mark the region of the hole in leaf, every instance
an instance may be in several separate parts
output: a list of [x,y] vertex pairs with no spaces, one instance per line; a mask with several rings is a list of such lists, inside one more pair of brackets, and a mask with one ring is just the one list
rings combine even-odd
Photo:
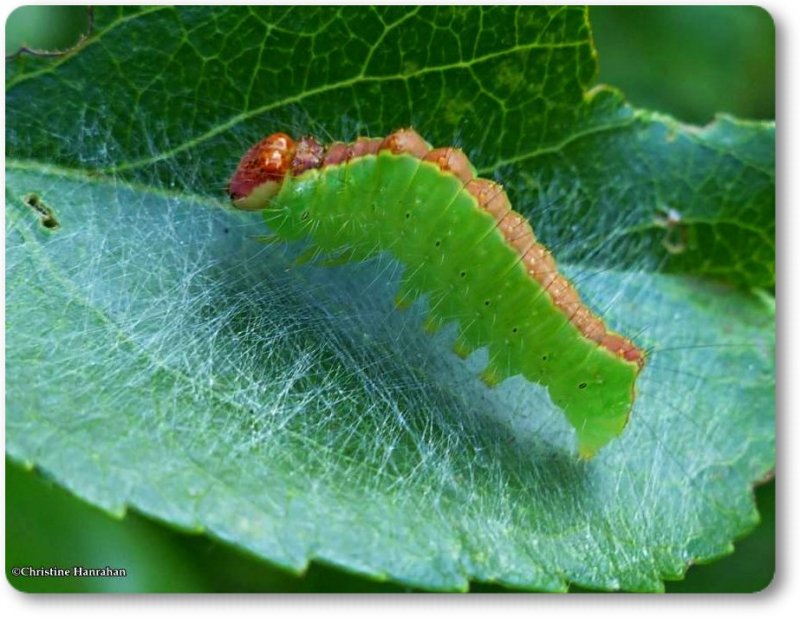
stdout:
[[48,229],[56,229],[60,227],[59,223],[50,207],[46,205],[38,195],[34,193],[29,193],[22,197],[23,202],[37,214],[40,220],[41,225]]

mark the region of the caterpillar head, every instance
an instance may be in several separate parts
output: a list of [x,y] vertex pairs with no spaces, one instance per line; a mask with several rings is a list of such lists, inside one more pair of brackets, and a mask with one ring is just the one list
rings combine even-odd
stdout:
[[228,185],[228,192],[235,208],[247,210],[260,210],[266,207],[271,199],[278,191],[285,175],[290,172],[297,147],[293,139],[285,133],[274,133],[259,142],[247,151],[240,161],[235,172]]

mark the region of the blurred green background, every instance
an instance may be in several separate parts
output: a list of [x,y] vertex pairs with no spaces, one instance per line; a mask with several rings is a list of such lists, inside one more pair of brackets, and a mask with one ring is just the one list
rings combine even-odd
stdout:
[[8,17],[5,28],[6,39],[5,50],[6,55],[12,54],[23,47],[40,50],[63,50],[75,44],[83,33],[87,32],[89,21],[86,7],[78,6],[23,6],[14,10]]
[[771,17],[764,9],[752,6],[651,6],[609,7],[590,7],[590,14],[599,56],[600,81],[620,88],[634,105],[668,113],[685,122],[703,124],[708,123],[716,112],[726,112],[742,118],[762,120],[774,119],[775,97],[775,27]]
[[[186,534],[131,511],[119,521],[78,500],[36,472],[6,460],[6,566],[8,579],[19,589],[29,591],[310,591],[335,592],[403,590],[391,584],[376,582],[315,563],[302,578],[287,573],[203,535]],[[599,81],[619,87],[634,105],[662,111],[688,123],[705,124],[719,111],[750,119],[773,119],[775,103],[775,29],[770,15],[758,7],[695,6],[623,7],[591,7],[590,13],[600,60]],[[771,582],[775,568],[775,480],[756,489],[756,498],[763,522],[753,533],[737,543],[735,554],[708,565],[693,565],[684,581],[667,583],[668,592],[744,592],[761,590]],[[77,42],[89,23],[84,7],[18,7],[6,22],[6,54],[13,54],[22,46],[46,50],[64,49]],[[7,570],[20,565],[70,567],[74,565],[126,567],[129,577],[121,579],[12,578]],[[502,591],[500,587],[476,584],[475,591]]]

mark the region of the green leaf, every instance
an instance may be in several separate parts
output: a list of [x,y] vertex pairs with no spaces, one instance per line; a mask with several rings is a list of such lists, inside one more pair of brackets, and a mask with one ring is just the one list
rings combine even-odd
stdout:
[[[464,589],[470,580],[543,590],[563,590],[570,583],[602,589],[656,590],[683,573],[688,563],[720,556],[758,520],[749,487],[774,466],[774,317],[767,302],[742,287],[771,287],[774,270],[773,126],[724,118],[701,130],[626,106],[614,90],[590,89],[596,66],[585,10],[570,7],[280,8],[117,7],[96,9],[94,32],[80,48],[57,60],[20,55],[9,68],[7,86],[7,453],[39,467],[81,498],[119,515],[129,506],[184,529],[202,530],[297,572],[313,559],[378,578],[433,589]],[[422,305],[400,314],[391,308],[400,273],[388,258],[331,269],[291,265],[298,248],[260,245],[261,217],[224,208],[223,186],[249,142],[278,129],[346,140],[361,132],[377,135],[410,123],[436,145],[458,142],[482,171],[507,181],[514,202],[569,267],[582,293],[620,332],[631,333],[651,350],[631,423],[622,437],[589,463],[575,459],[572,430],[541,389],[516,377],[489,391],[475,378],[486,359],[481,351],[464,363],[451,353],[452,330],[428,338],[421,330]],[[44,227],[47,212],[59,225]]]

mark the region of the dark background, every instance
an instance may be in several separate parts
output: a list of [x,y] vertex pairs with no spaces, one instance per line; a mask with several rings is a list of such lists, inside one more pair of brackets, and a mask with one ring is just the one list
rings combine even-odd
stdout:
[[[31,591],[304,591],[336,592],[402,590],[390,584],[378,583],[315,563],[303,577],[289,574],[205,536],[186,534],[131,511],[122,519],[114,519],[75,498],[38,473],[6,460],[6,568],[23,565],[70,567],[74,565],[125,567],[129,577],[122,579],[12,578],[15,588]],[[668,113],[687,123],[704,124],[712,120],[715,113],[724,112],[748,119],[774,119],[775,95],[775,27],[769,14],[757,7],[692,6],[674,7],[604,7],[591,7],[590,13],[600,61],[599,81],[621,88],[632,104]],[[736,543],[734,554],[711,564],[691,566],[684,581],[667,583],[667,592],[747,592],[765,589],[775,572],[775,483],[773,479],[755,490],[762,522],[752,534]],[[21,7],[11,14],[6,24],[6,54],[14,54],[22,45],[43,50],[63,49],[76,42],[87,26],[86,11],[80,7]],[[475,591],[501,591],[498,586],[474,585]]]

